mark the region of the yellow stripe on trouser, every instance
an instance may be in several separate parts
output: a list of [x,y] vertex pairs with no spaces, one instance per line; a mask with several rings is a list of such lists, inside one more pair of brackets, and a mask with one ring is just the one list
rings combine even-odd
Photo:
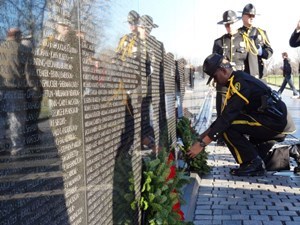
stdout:
[[[243,162],[243,161],[240,155],[238,150],[229,139],[226,133],[225,131],[223,135],[228,144],[231,146],[234,151],[236,158],[237,162],[240,164],[244,163]],[[252,126],[261,126],[263,125],[258,122],[251,122],[244,120],[236,120],[231,123],[233,124],[240,124]]]
[[260,123],[256,121],[252,122],[250,122],[246,120],[236,120],[231,123],[233,124],[240,124],[252,126],[262,126],[262,124],[260,124]]
[[223,135],[227,143],[229,143],[233,149],[236,157],[237,162],[240,164],[244,163],[243,162],[239,153],[236,147],[232,144],[228,138],[227,134],[224,132]]

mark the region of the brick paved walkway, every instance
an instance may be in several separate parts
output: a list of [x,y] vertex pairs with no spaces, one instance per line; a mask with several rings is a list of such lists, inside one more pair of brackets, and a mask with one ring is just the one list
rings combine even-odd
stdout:
[[201,179],[196,204],[194,216],[194,225],[201,225],[211,224],[230,225],[300,225],[300,177],[295,177],[291,172],[287,174],[293,176],[279,176],[272,173],[268,172],[266,176],[254,177],[237,177],[229,175],[229,169],[237,166],[227,147],[222,147],[211,144],[208,148],[209,154],[209,159],[208,163],[212,166],[212,170],[210,174]]

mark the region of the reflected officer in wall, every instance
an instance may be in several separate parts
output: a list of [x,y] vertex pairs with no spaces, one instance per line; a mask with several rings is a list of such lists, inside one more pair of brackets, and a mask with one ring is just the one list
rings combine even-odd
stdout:
[[[18,28],[10,28],[7,33],[7,38],[0,46],[0,86],[1,110],[4,114],[0,119],[0,142],[1,144],[0,148],[3,148],[5,136],[9,137],[11,147],[8,152],[12,155],[22,154],[25,146],[25,139],[24,132],[26,117],[26,91],[29,86],[29,82],[26,78],[27,69],[31,68],[28,64],[29,60],[30,62],[28,48],[21,44],[22,31]],[[8,125],[8,131],[6,131],[6,125]]]
[[[46,38],[43,40],[42,47],[50,48],[48,46],[50,43],[63,44],[67,45],[68,49],[74,53],[74,49],[77,47],[78,43],[78,38],[77,33],[71,28],[73,28],[71,23],[68,18],[63,18],[55,23],[54,25],[55,27],[54,34],[50,35]],[[56,47],[51,47],[54,48]]]
[[[130,10],[127,16],[127,21],[130,31],[130,33],[124,35],[119,41],[118,46],[115,51],[116,53],[113,63],[114,63],[120,66],[119,70],[124,71],[131,71],[131,76],[135,77],[136,83],[132,89],[127,90],[128,97],[132,98],[134,105],[136,99],[140,104],[142,96],[142,90],[141,65],[142,67],[141,58],[141,46],[139,37],[138,32],[138,24],[140,16],[135,10]],[[133,70],[132,68],[137,68]]]
[[123,61],[125,61],[127,57],[130,57],[135,59],[139,59],[140,55],[139,42],[138,28],[138,24],[140,16],[136,11],[132,10],[128,13],[127,20],[129,26],[130,32],[122,37],[119,42],[118,45],[117,49],[115,50],[119,58]]
[[146,75],[146,81],[147,89],[146,96],[142,98],[141,111],[141,139],[142,149],[146,148],[150,148],[155,152],[157,151],[157,147],[155,142],[154,125],[154,111],[152,101],[152,80],[151,76],[153,72],[153,68],[152,64],[155,59],[153,49],[153,43],[154,37],[150,35],[153,28],[157,28],[159,26],[154,23],[152,17],[148,15],[144,15],[139,18],[138,28],[139,36],[141,42],[142,56],[141,61],[141,65],[145,67],[145,72],[143,72],[143,75]]
[[34,64],[33,47],[34,49],[33,43],[33,39],[32,35],[22,36],[22,44],[27,47],[27,51],[29,56],[28,64],[28,68],[32,68],[26,71],[26,75],[28,82],[28,88],[26,92],[27,106],[27,117],[25,137],[26,137],[26,145],[35,145],[40,143],[41,139],[41,135],[42,131],[38,127],[40,112],[41,113],[43,94],[43,89],[40,78],[37,73],[36,68]]
[[[84,40],[84,35],[81,31],[74,30],[74,27],[69,18],[63,18],[54,24],[55,28],[54,33],[43,40],[41,48],[56,53],[67,54],[69,57],[52,57],[54,58],[48,57],[52,60],[56,62],[68,63],[71,65],[71,69],[64,68],[64,70],[70,70],[75,76],[79,76],[80,69],[79,66],[79,52],[78,43],[80,40],[81,44]],[[65,48],[61,48],[62,45]],[[56,67],[55,70],[59,70]]]
[[[153,43],[150,42],[151,38],[155,38],[149,34],[151,33],[151,32],[153,28],[158,28],[158,25],[154,24],[152,17],[148,15],[144,15],[140,17],[138,27],[139,36],[142,42],[142,49],[146,54],[146,76],[149,77],[153,73],[153,69],[152,62],[155,60],[153,51]],[[148,84],[148,85],[152,85],[148,82]]]
[[256,9],[253,4],[247,4],[244,8],[242,14],[243,27],[239,28],[239,32],[243,35],[244,41],[246,44],[246,48],[249,53],[247,58],[245,61],[245,69],[244,71],[258,78],[262,78],[265,73],[265,69],[264,60],[269,59],[273,54],[273,50],[270,44],[266,31],[260,28],[253,26],[253,21],[256,15]]

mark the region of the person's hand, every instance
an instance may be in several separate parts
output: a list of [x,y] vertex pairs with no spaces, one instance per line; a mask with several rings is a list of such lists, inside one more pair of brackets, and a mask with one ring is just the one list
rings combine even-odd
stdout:
[[202,150],[203,152],[204,147],[201,147],[199,142],[196,142],[196,144],[195,142],[187,153],[188,156],[192,158],[196,157]]
[[259,57],[260,56],[261,56],[263,52],[263,50],[260,44],[259,46],[258,44],[257,48]]

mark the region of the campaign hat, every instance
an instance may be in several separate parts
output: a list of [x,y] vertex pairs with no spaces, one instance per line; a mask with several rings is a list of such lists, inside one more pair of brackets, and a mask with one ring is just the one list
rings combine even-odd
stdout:
[[237,17],[236,13],[232,10],[228,10],[224,12],[223,15],[223,19],[216,24],[221,24],[225,25],[226,24],[232,24],[236,22],[241,19],[241,17]]
[[256,13],[256,9],[254,5],[250,3],[248,4],[243,8],[242,15],[259,15],[257,14]]
[[147,15],[144,15],[139,18],[139,23],[137,24],[141,27],[156,28],[159,26],[153,22],[153,18],[151,16]]

